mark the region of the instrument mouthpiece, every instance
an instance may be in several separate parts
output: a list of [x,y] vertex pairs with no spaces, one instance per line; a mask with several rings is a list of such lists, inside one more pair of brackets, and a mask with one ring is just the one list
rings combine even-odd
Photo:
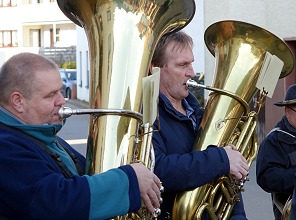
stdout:
[[193,87],[191,88],[196,88],[197,87],[198,88],[199,87],[197,82],[191,79],[189,79],[188,81],[187,79],[186,85],[188,88]]
[[70,108],[68,107],[64,107],[64,106],[60,108],[58,113],[61,120],[62,120],[69,117],[73,114],[73,110]]

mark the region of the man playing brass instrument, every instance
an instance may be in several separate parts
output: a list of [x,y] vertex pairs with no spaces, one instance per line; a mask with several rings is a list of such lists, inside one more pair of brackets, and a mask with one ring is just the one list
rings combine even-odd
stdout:
[[2,67],[0,71],[0,139],[1,152],[0,157],[0,219],[43,219],[57,220],[74,219],[84,220],[89,219],[109,219],[115,216],[138,210],[141,206],[142,199],[151,213],[160,206],[160,192],[161,184],[159,178],[150,171],[143,164],[136,163],[115,168],[100,174],[88,175],[84,174],[85,166],[85,158],[63,140],[56,135],[62,127],[62,122],[58,114],[59,110],[66,102],[60,91],[62,87],[62,82],[56,64],[46,58],[39,55],[28,53],[21,53],[10,58]]
[[[203,151],[196,151],[192,152],[194,140],[203,115],[203,111],[198,101],[188,90],[186,84],[187,80],[193,78],[195,75],[192,65],[194,58],[192,50],[193,46],[192,38],[183,32],[177,32],[161,38],[156,48],[152,61],[152,67],[160,67],[160,84],[159,107],[159,122],[157,118],[154,124],[155,128],[160,131],[153,133],[153,143],[156,159],[155,172],[163,183],[165,191],[162,195],[164,201],[161,205],[162,213],[159,219],[170,219],[175,196],[179,192],[193,189],[208,183],[221,176],[231,174],[237,179],[245,178],[248,174],[249,167],[246,160],[240,152],[230,146],[222,147],[211,146]],[[246,219],[242,198],[236,205],[233,210],[231,219]],[[209,216],[204,216],[206,220]]]
[[277,106],[284,107],[285,114],[282,118],[276,125],[274,129],[269,132],[269,133],[262,142],[259,149],[256,161],[256,172],[258,185],[265,191],[271,193],[273,204],[273,208],[275,220],[282,220],[282,209],[288,198],[292,195],[295,184],[296,164],[296,85],[292,85],[288,89],[285,96],[285,100],[274,104]]

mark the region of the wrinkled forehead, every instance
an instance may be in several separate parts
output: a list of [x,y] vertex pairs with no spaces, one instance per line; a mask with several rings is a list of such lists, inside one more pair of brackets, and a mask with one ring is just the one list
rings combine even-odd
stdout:
[[165,63],[169,62],[167,61],[173,59],[177,62],[193,62],[194,58],[194,57],[191,46],[190,45],[173,42],[172,44],[168,45],[167,49],[166,47]]
[[180,53],[185,49],[189,49],[187,48],[191,49],[190,45],[187,44],[183,42],[184,43],[174,41],[170,41],[167,45],[166,49],[166,53],[168,54],[175,53]]
[[59,81],[61,81],[61,78],[58,70],[54,68],[49,68],[51,69],[46,69],[37,71],[33,74],[35,74],[34,80],[35,81],[31,83],[33,83],[35,87],[41,87],[48,84],[56,83]]

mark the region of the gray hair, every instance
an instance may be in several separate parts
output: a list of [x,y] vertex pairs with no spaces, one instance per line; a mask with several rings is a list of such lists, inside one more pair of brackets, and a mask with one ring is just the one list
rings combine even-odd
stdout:
[[167,34],[160,38],[160,39],[155,49],[152,59],[151,63],[155,66],[159,67],[163,67],[166,63],[167,56],[166,55],[167,50],[166,52],[167,45],[171,42],[177,42],[175,43],[179,46],[184,46],[184,47],[188,46],[192,48],[193,48],[193,41],[191,37],[187,34],[185,32],[180,31],[176,32]]
[[57,69],[57,65],[54,62],[47,58],[37,54],[30,53],[24,52],[26,53],[20,53],[13,56],[5,62],[2,66],[0,70],[0,101],[1,105],[8,104],[9,96],[14,92],[20,92],[25,98],[30,98],[34,90],[37,85],[34,84],[35,74],[39,71]]

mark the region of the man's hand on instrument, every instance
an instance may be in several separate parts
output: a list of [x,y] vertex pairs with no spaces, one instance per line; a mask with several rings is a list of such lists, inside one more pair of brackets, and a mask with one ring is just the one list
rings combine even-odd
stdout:
[[131,165],[136,173],[139,185],[141,197],[145,204],[148,210],[152,213],[154,213],[156,208],[160,208],[161,198],[161,190],[163,190],[163,188],[161,182],[157,176],[146,167],[142,164],[138,163],[131,164]]
[[247,160],[243,156],[237,149],[235,146],[231,145],[226,145],[228,146],[224,147],[228,157],[230,166],[230,173],[234,178],[239,180],[244,179],[246,178],[249,172],[249,166]]

